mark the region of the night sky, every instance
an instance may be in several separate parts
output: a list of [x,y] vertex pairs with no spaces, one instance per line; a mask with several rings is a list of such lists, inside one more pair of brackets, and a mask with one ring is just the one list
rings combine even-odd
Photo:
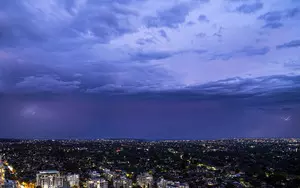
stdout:
[[0,0],[0,138],[38,138],[42,139],[63,138],[75,138],[86,139],[109,138],[182,139],[212,139],[244,137],[300,137],[300,0],[97,0]]

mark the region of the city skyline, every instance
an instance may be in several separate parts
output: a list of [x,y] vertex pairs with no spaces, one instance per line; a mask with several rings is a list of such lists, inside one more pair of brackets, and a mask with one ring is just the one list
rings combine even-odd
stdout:
[[27,0],[22,1],[2,0],[0,7],[0,138],[57,139],[139,138],[144,139],[203,139],[271,137],[300,137],[299,121],[300,103],[299,93],[300,85],[300,59],[299,55],[300,45],[300,2],[296,0],[272,0],[268,1],[256,0],[171,0],[165,1],[143,0],[57,0],[49,1]]

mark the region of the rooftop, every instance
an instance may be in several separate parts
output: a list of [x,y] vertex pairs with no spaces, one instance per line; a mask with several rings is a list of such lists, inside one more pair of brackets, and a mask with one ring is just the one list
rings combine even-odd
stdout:
[[60,172],[56,170],[42,170],[44,171],[39,171],[39,174],[56,174]]

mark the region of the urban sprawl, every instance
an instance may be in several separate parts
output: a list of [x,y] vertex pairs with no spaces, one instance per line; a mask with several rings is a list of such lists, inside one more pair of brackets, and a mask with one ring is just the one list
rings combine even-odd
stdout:
[[72,140],[24,140],[0,139],[0,188],[33,188],[37,187],[46,188],[80,187],[95,188],[139,188],[182,188],[215,187],[300,187],[300,139],[238,139],[216,140],[177,140],[155,141],[124,139]]

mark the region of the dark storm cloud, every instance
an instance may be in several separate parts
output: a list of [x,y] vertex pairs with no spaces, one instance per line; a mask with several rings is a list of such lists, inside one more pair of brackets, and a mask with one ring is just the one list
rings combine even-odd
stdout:
[[[274,104],[278,105],[291,104],[298,104],[300,101],[299,95],[297,94],[300,88],[300,76],[287,76],[283,75],[281,76],[276,76],[260,77],[255,79],[249,78],[239,78],[239,77],[203,84],[198,86],[186,87],[178,89],[158,90],[139,90],[135,87],[129,88],[125,88],[109,85],[102,87],[91,89],[87,92],[100,94],[105,91],[111,91],[116,94],[121,94],[127,97],[131,97],[139,99],[171,100],[189,100],[212,101],[227,101],[229,100],[242,102],[253,106],[261,104]],[[133,92],[127,92],[131,90]]]
[[[136,9],[132,9],[131,5],[143,1],[98,1],[90,0],[82,4],[77,4],[81,1],[54,1],[50,4],[49,2],[42,1],[32,4],[28,1],[19,1],[1,1],[1,8],[0,23],[1,31],[0,42],[2,39],[1,45],[12,47],[12,53],[22,56],[21,60],[16,58],[0,65],[3,73],[1,77],[1,88],[7,88],[6,92],[39,91],[50,91],[51,89],[55,92],[66,91],[78,91],[85,90],[89,88],[109,86],[127,85],[128,88],[133,88],[135,70],[134,66],[129,65],[128,62],[133,61],[141,62],[164,59],[183,52],[173,52],[118,49],[119,53],[114,49],[110,50],[106,43],[115,38],[136,31],[137,27],[135,22],[131,22],[130,19],[135,20],[140,16]],[[177,11],[183,15],[188,13],[190,6],[188,3],[183,3],[182,6],[175,5],[169,10],[163,11],[158,14],[166,23],[172,23],[172,18],[178,16]],[[148,82],[142,86],[138,85],[135,87],[146,87],[152,80],[156,80],[155,76],[161,76],[159,70],[155,70],[159,73],[152,72],[150,78],[144,78],[144,75],[140,75],[142,80],[147,80]],[[140,45],[155,44],[156,38],[141,38],[135,42]],[[162,37],[168,40],[167,32],[162,29],[159,32]],[[125,64],[115,66],[114,62],[121,62]],[[71,76],[76,74],[80,76],[75,79]],[[1,51],[3,57],[8,55]],[[203,53],[198,50],[193,51],[199,53]],[[144,66],[151,70],[151,66]],[[175,22],[181,19],[174,18]],[[171,20],[164,20],[170,18]],[[149,70],[142,70],[146,72]]]
[[[49,66],[46,64],[35,64],[28,62],[21,62],[21,63],[9,61],[3,64],[0,64],[0,69],[1,91],[4,93],[33,93],[48,92],[53,93],[84,92],[87,90],[95,88],[102,88],[96,90],[106,91],[107,92],[115,90],[127,93],[128,91],[157,89],[168,80],[173,80],[162,68],[158,67],[148,65],[136,66],[131,66],[126,63],[120,64],[89,62],[84,66],[79,67],[75,66],[71,67],[62,65],[58,66]],[[142,53],[133,53],[140,55],[133,60],[144,60],[166,58],[173,54],[171,53]]]
[[[55,2],[59,8],[58,13],[61,13],[61,17],[50,15],[42,9],[39,10],[36,6],[25,1],[4,0],[0,2],[0,9],[5,13],[4,19],[0,20],[0,27],[1,31],[0,36],[0,45],[4,45],[8,46],[25,44],[30,45],[35,42],[46,42],[52,37],[62,37],[62,36],[71,38],[78,37],[80,32],[85,32],[88,30],[98,37],[98,41],[104,43],[108,41],[113,37],[122,35],[129,32],[133,32],[134,28],[129,21],[128,18],[139,16],[136,12],[127,8],[123,5],[125,2],[114,1],[110,2],[102,1],[88,1],[83,10],[78,11],[79,7],[76,7],[75,1],[65,1]],[[45,22],[41,20],[43,16],[51,18]],[[41,16],[39,19],[37,16],[38,11],[40,11]],[[46,4],[48,2],[40,2]],[[126,1],[127,3],[125,4],[131,3]]]
[[244,4],[236,8],[236,11],[239,12],[247,14],[253,13],[258,11],[262,9],[263,7],[263,3],[259,2],[256,2],[252,4]]
[[41,30],[41,28],[36,26],[33,21],[32,16],[29,12],[25,10],[22,2],[13,0],[12,1],[8,0],[4,0],[0,2],[0,11],[5,12],[5,13],[2,19],[0,17],[0,46],[7,46],[18,45],[26,43],[30,41],[42,41],[46,40],[47,32]]
[[97,37],[102,40],[99,42],[107,42],[113,37],[119,36],[133,31],[134,33],[135,29],[129,20],[129,17],[135,17],[139,15],[136,12],[129,10],[121,6],[116,6],[112,5],[104,6],[100,3],[96,3],[89,5],[82,11],[77,16],[71,24],[70,28],[78,32],[86,32],[86,29],[88,29]]
[[255,79],[247,79],[237,78],[208,83],[203,85],[177,90],[171,90],[163,92],[156,92],[148,93],[142,92],[131,95],[141,99],[170,100],[204,101],[216,101],[228,103],[240,103],[249,107],[257,108],[264,105],[276,107],[299,104],[300,100],[298,93],[300,89],[300,76],[271,76],[269,77],[263,77]]
[[291,48],[295,48],[300,47],[300,40],[295,40],[279,45],[276,46],[277,49]]
[[261,77],[254,79],[248,78],[233,78],[209,83],[196,87],[191,87],[197,91],[202,91],[208,94],[215,94],[220,93],[232,95],[237,94],[256,94],[260,95],[263,93],[267,94],[267,93],[272,95],[272,92],[277,91],[287,90],[291,89],[292,90],[296,87],[300,87],[300,76],[270,76],[268,77]]
[[3,83],[3,84],[8,90],[12,89],[15,85],[17,83],[23,81],[24,78],[33,76],[54,75],[60,74],[60,71],[55,69],[54,67],[49,67],[45,65],[40,64],[36,64],[25,62],[18,62],[10,60],[7,60],[7,61],[0,63],[0,79]]

